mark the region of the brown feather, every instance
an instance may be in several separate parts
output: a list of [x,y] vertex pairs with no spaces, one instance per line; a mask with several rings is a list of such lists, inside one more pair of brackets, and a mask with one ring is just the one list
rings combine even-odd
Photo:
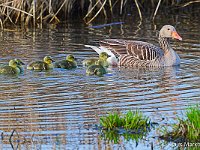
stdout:
[[123,55],[129,55],[133,58],[137,60],[153,60],[158,58],[159,57],[164,55],[164,52],[158,47],[152,44],[146,42],[138,41],[125,40],[111,39],[107,39],[103,41],[101,41],[100,45],[107,48],[113,52],[113,53],[118,55],[120,57]]

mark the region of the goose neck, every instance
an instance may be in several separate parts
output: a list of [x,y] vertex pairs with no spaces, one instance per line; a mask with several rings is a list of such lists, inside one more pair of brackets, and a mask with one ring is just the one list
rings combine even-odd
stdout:
[[166,54],[171,48],[169,41],[169,38],[167,38],[159,36],[159,42],[160,46],[163,50]]

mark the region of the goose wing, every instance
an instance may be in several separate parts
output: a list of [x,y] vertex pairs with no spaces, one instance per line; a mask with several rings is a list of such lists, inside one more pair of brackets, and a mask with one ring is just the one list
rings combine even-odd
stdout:
[[156,46],[152,44],[146,42],[138,41],[127,40],[111,39],[107,39],[103,41],[101,41],[100,45],[107,48],[113,52],[113,53],[119,57],[126,55],[138,60],[154,60],[164,55],[164,54],[163,50]]

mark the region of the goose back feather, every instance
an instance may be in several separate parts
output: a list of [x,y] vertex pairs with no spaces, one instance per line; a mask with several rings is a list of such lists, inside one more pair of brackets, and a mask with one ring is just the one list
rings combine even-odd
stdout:
[[146,42],[138,41],[125,40],[113,39],[107,39],[103,41],[102,40],[100,45],[103,47],[105,47],[115,52],[115,53],[119,58],[119,65],[124,66],[151,66],[153,65],[152,62],[156,63],[156,61],[158,61],[160,57],[164,56],[164,52],[158,47],[152,44]]

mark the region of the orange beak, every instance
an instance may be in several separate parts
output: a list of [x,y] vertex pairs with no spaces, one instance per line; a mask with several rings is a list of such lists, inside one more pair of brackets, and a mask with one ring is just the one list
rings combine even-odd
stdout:
[[182,39],[176,31],[173,31],[172,33],[172,37],[179,40],[183,40]]

